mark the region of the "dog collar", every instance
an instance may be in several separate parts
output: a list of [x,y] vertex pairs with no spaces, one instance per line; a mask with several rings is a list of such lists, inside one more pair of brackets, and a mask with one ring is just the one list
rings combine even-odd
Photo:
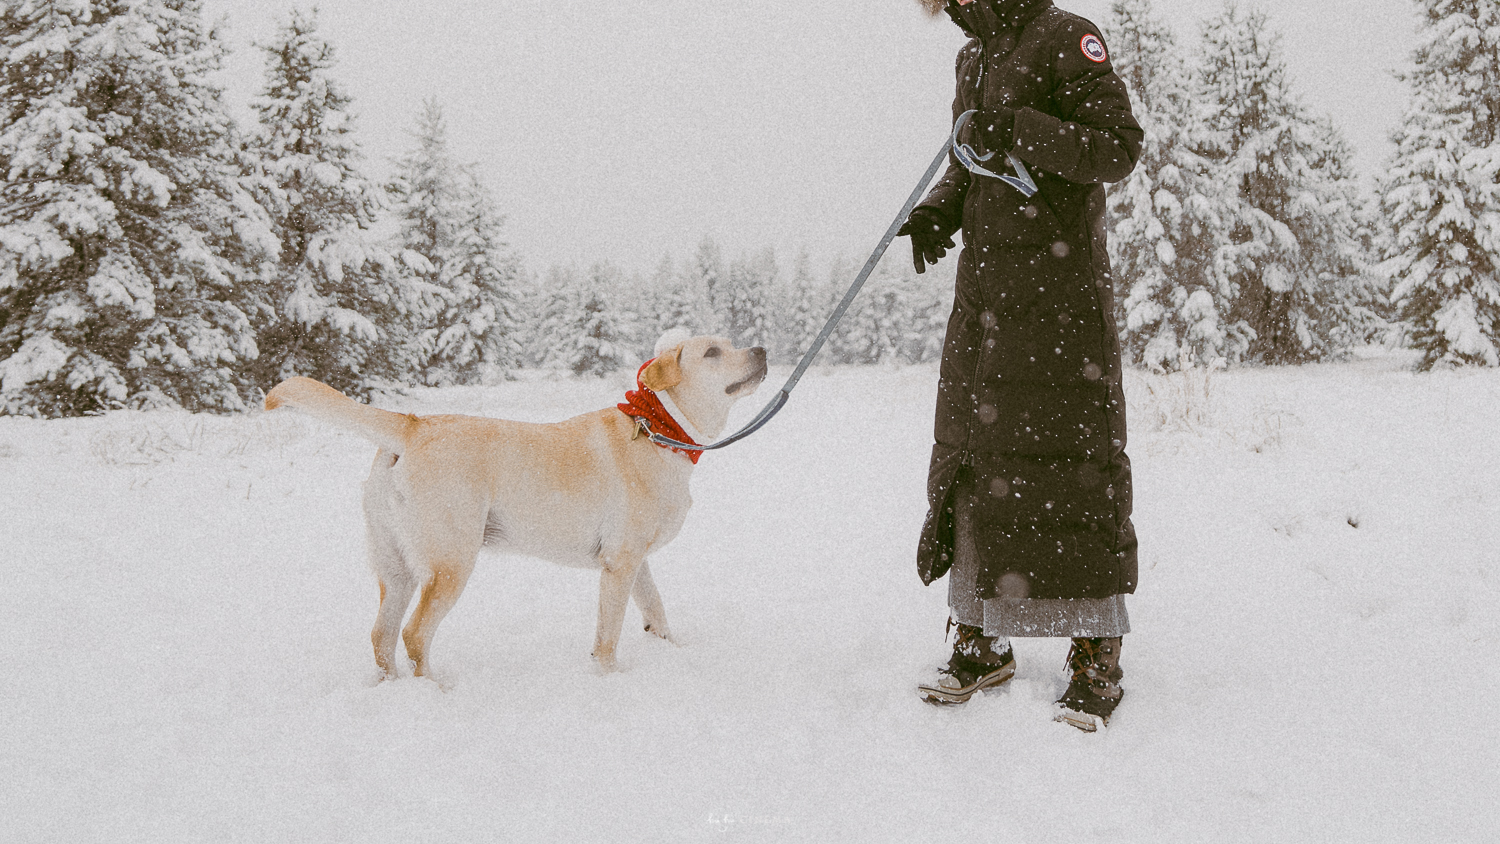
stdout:
[[[640,383],[640,375],[655,359],[651,359],[641,366],[637,375],[637,390],[627,391],[624,402],[617,404],[618,409],[635,420],[640,430],[648,434],[659,433],[684,444],[698,445],[702,436],[687,419],[668,394],[654,392]],[[687,457],[696,465],[703,452],[699,450],[686,450],[658,444],[662,447]]]

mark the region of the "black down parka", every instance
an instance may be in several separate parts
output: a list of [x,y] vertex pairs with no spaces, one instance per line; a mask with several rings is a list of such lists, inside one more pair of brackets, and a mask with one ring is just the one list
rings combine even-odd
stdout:
[[[1104,183],[1124,179],[1140,154],[1143,134],[1132,114],[1126,87],[1114,72],[1099,30],[1088,21],[1058,9],[1048,0],[979,0],[962,6],[950,0],[946,10],[972,38],[958,55],[954,118],[968,109],[1015,110],[1013,149],[1041,190],[1031,199],[999,179],[972,174],[951,157],[947,173],[919,207],[940,221],[941,235],[963,230],[954,310],[949,321],[942,364],[928,489],[930,508],[919,546],[919,573],[927,584],[943,576],[953,563],[955,506],[972,506],[981,598],[1099,598],[1135,592],[1137,569],[1119,342],[1113,319],[1113,289],[1106,251]],[[1011,173],[1002,150],[984,165],[996,173]]]

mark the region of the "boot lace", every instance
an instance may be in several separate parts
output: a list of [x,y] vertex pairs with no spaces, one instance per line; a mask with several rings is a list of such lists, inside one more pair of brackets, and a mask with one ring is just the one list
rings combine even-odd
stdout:
[[1099,658],[1105,640],[1100,638],[1075,638],[1069,655],[1068,664],[1072,671],[1071,682],[1077,682],[1081,680],[1097,691],[1108,691],[1114,684],[1109,676],[1109,669],[1102,664]]

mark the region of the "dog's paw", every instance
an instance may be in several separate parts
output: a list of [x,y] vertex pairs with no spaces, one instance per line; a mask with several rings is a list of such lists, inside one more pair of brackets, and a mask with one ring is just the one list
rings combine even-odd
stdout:
[[608,650],[596,649],[592,655],[599,671],[604,674],[613,673],[618,670],[615,655],[613,649]]
[[645,631],[659,638],[677,645],[677,641],[665,623],[647,623],[644,627]]
[[402,660],[398,663],[385,666],[377,665],[369,678],[367,685],[376,686],[386,682],[398,680],[406,676],[412,676],[412,665],[409,660]]

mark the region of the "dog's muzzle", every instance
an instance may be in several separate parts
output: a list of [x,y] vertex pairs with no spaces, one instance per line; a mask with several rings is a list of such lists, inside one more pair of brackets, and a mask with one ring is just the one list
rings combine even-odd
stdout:
[[748,386],[751,389],[746,392],[752,392],[763,381],[767,374],[767,368],[763,363],[758,371],[750,376],[727,387],[725,393],[732,395],[737,393]]
[[765,378],[768,372],[768,366],[766,360],[766,353],[763,347],[755,347],[750,351],[757,358],[757,370],[745,378],[732,384],[725,388],[726,394],[732,395],[736,394],[746,387],[751,387],[748,392],[752,392]]

